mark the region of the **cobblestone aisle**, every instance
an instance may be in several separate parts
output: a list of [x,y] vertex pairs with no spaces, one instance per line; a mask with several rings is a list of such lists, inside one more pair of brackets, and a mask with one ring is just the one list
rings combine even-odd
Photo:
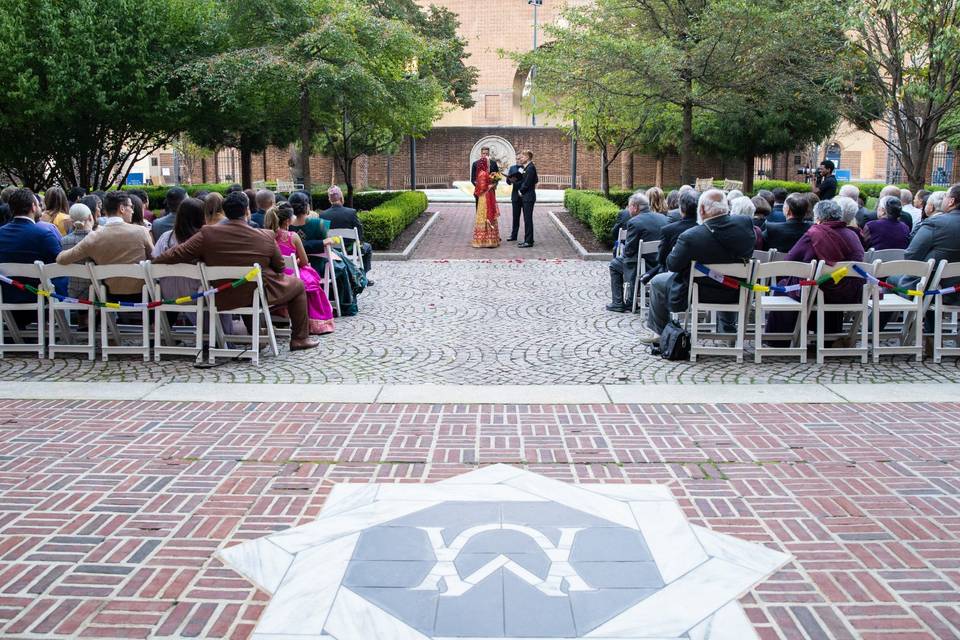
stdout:
[[957,496],[960,491],[960,405],[824,405],[485,407],[468,406],[127,403],[123,402],[1,401],[0,452],[0,635],[6,638],[172,637],[247,638],[263,611],[267,596],[211,557],[217,549],[313,520],[335,482],[431,482],[500,461],[563,480],[587,483],[657,483],[667,485],[692,523],[792,554],[796,559],[741,600],[763,639],[947,639],[960,635],[960,518]]

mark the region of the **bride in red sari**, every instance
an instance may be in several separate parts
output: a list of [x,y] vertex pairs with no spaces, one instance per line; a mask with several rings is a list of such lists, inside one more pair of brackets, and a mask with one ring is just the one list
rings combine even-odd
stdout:
[[474,194],[478,200],[472,244],[474,248],[494,248],[499,246],[501,242],[498,223],[499,211],[496,199],[496,181],[491,175],[489,168],[489,160],[482,156],[478,162],[476,182]]

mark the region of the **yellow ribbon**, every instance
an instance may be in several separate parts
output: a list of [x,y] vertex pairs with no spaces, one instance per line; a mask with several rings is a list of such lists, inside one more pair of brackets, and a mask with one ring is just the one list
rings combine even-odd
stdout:
[[186,304],[192,301],[192,297],[188,295],[189,296],[184,296],[176,298],[173,302],[178,305],[182,304]]
[[830,277],[834,282],[838,284],[840,280],[846,276],[848,272],[848,267],[843,267],[831,273]]

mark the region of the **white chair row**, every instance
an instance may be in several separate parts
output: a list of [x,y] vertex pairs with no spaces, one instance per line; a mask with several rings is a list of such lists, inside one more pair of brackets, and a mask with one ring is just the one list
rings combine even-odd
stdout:
[[[816,281],[840,269],[846,269],[845,279],[865,280],[859,300],[847,303],[827,302],[821,287],[802,286],[799,292],[799,299],[741,287],[736,301],[720,304],[701,301],[700,283],[709,276],[693,268],[690,275],[689,310],[691,337],[691,360],[695,362],[699,355],[731,355],[742,363],[746,336],[751,332],[754,342],[754,361],[760,363],[763,356],[782,355],[798,356],[801,363],[806,363],[808,340],[807,321],[812,312],[816,318],[815,340],[817,363],[831,356],[858,356],[865,364],[871,351],[875,363],[883,354],[911,354],[919,361],[923,358],[923,318],[926,311],[934,304],[934,359],[939,362],[942,355],[960,355],[960,338],[956,338],[959,348],[943,349],[944,315],[960,312],[960,306],[946,306],[940,296],[903,296],[872,282],[857,271],[882,281],[895,276],[907,276],[917,280],[910,288],[915,290],[938,289],[943,280],[960,277],[960,264],[899,260],[884,262],[878,259],[872,263],[843,262],[830,266],[823,262],[749,261],[743,264],[705,265],[714,271],[746,282],[774,286],[782,277]],[[764,330],[770,312],[790,312],[798,318],[792,333],[769,333]],[[731,313],[736,315],[736,332],[719,334],[709,323],[699,320],[705,311],[710,321],[715,313]],[[838,333],[827,333],[825,323],[827,313],[840,313],[851,319]],[[881,329],[881,314],[902,315],[902,322]],[[732,345],[701,344],[702,340],[728,342]],[[766,346],[767,342],[782,342],[790,345]],[[896,339],[896,345],[885,344]]]
[[[95,327],[99,323],[101,359],[105,361],[113,354],[141,355],[148,362],[152,354],[157,362],[164,355],[199,355],[208,346],[210,363],[219,356],[249,359],[258,365],[261,345],[269,345],[274,355],[278,355],[277,341],[260,271],[251,282],[253,286],[249,305],[228,310],[217,309],[216,294],[187,301],[183,304],[160,304],[148,309],[146,303],[164,301],[160,281],[170,277],[186,278],[197,282],[197,291],[209,291],[222,283],[242,279],[256,267],[216,267],[199,264],[158,265],[145,261],[135,265],[94,265],[20,264],[10,263],[0,264],[0,273],[17,281],[27,280],[38,282],[41,289],[54,292],[54,280],[60,278],[76,278],[86,283],[86,300],[104,303],[113,301],[108,293],[108,279],[125,278],[141,282],[139,297],[131,296],[143,306],[98,306],[38,295],[30,302],[14,303],[4,299],[0,287],[0,359],[8,352],[35,352],[41,358],[53,358],[60,353],[85,353],[92,361],[97,351]],[[186,333],[169,324],[167,312],[193,314],[194,323]],[[223,328],[225,322],[233,323],[233,316],[250,317],[251,331],[247,334],[236,334]],[[30,312],[36,318],[22,331],[14,317],[15,312]],[[132,316],[140,316],[135,324],[123,323]],[[7,333],[13,342],[6,342]]]

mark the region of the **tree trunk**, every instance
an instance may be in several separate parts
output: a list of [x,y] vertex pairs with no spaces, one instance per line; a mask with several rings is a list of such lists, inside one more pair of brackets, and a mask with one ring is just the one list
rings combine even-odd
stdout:
[[662,189],[663,187],[663,181],[664,159],[662,155],[658,155],[656,158],[655,169],[655,186]]
[[743,182],[743,188],[742,190],[745,195],[749,194],[753,191],[754,181],[755,156],[749,154],[744,156],[743,161],[743,172],[742,176]]
[[241,138],[240,156],[241,174],[241,185],[244,189],[248,189],[252,188],[252,152],[248,144]]
[[302,168],[302,179],[305,190],[309,193],[312,187],[312,179],[310,161],[312,150],[312,121],[310,111],[310,100],[309,91],[305,89],[301,92],[300,99],[300,141],[301,149],[300,153]]
[[207,162],[205,158],[201,158],[200,162],[201,164],[201,182],[207,185],[208,181],[208,177]]
[[633,178],[634,170],[634,156],[632,152],[628,152],[624,154],[621,163],[621,188],[631,190],[634,188],[634,182]]
[[692,81],[687,80],[686,85],[687,97],[684,101],[682,109],[682,139],[680,153],[681,167],[680,165],[681,181],[683,184],[694,185],[695,179],[693,172],[692,153],[693,155],[693,110],[692,91]]
[[347,207],[353,207],[353,196],[354,192],[353,175],[353,166],[354,162],[352,159],[344,158],[343,165],[344,180],[347,189],[346,198]]
[[609,186],[609,168],[607,147],[605,143],[600,146],[600,188],[605,196],[609,196],[610,189]]

